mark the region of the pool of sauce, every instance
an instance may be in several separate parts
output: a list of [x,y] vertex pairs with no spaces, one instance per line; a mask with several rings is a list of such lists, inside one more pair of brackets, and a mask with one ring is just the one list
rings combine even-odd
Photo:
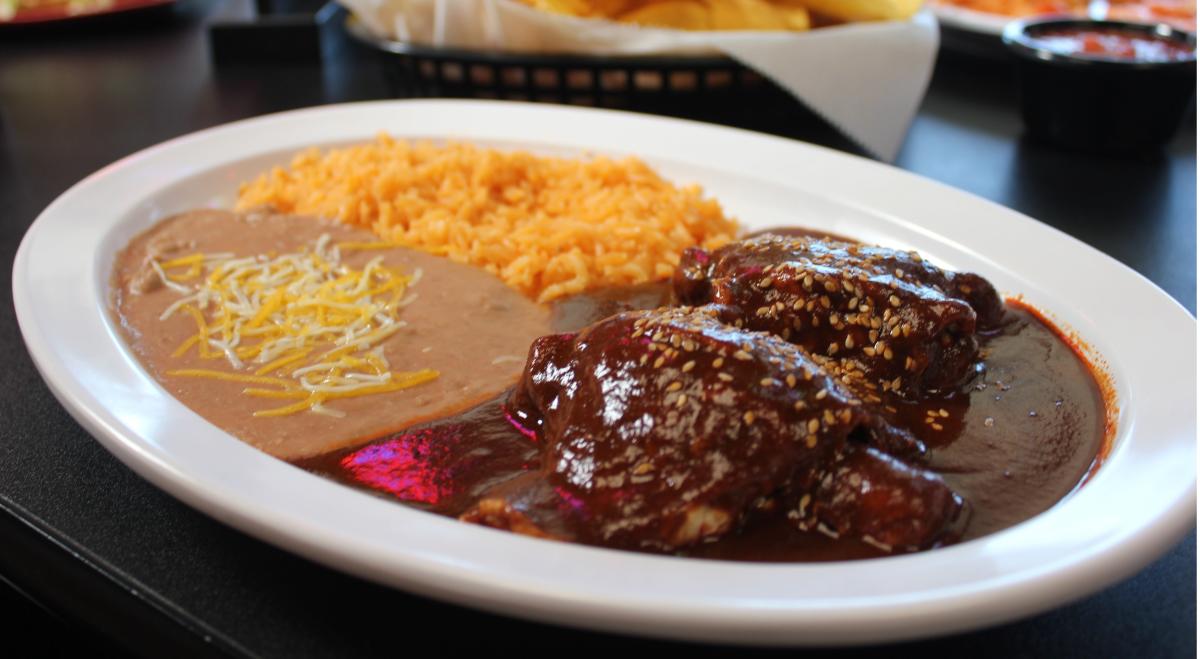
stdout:
[[[1009,321],[1001,329],[982,338],[982,358],[973,377],[953,393],[912,403],[888,401],[895,409],[893,417],[916,432],[932,449],[926,466],[942,474],[946,481],[972,504],[973,513],[963,540],[975,538],[1009,527],[1050,508],[1080,484],[1099,457],[1105,434],[1105,399],[1090,370],[1059,333],[1022,305],[1009,303]],[[539,468],[539,445],[505,415],[503,395],[459,415],[378,439],[366,445],[293,462],[298,466],[337,481],[435,513],[451,516],[462,514],[484,491]],[[753,512],[740,529],[714,542],[691,548],[681,555],[709,559],[786,562],[843,560],[881,556],[881,552],[852,538],[835,540],[820,534],[795,531],[776,511]],[[573,331],[620,311],[661,306],[671,302],[670,284],[660,283],[575,296],[554,304],[551,321],[557,331]]]

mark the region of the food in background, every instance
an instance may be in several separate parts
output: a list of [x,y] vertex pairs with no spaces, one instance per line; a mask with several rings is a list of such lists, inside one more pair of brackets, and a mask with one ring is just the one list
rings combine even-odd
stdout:
[[1083,0],[935,0],[936,4],[962,8],[998,16],[1025,17],[1059,15],[1152,24],[1165,23],[1177,29],[1196,32],[1196,0],[1113,0],[1094,2]]
[[1178,40],[1161,37],[1141,31],[1091,28],[1078,25],[1055,29],[1039,30],[1031,39],[1041,48],[1060,54],[1104,59],[1143,62],[1160,62],[1183,61],[1195,59],[1196,53],[1195,49]]
[[584,18],[597,18],[652,27],[691,30],[805,30],[815,25],[846,21],[898,20],[912,16],[920,6],[920,0],[520,0],[526,4],[542,10]]
[[1059,14],[1080,15],[1087,9],[1087,0],[936,0],[940,4],[957,6],[981,12],[1000,15],[1018,17],[1051,14]]

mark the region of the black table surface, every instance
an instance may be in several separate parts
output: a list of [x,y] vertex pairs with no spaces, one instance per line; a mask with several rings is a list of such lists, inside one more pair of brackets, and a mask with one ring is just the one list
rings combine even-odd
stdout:
[[[482,645],[500,650],[558,647],[681,649],[678,644],[573,630],[486,614],[379,587],[295,557],[205,517],[148,484],[113,458],[66,414],[40,380],[20,337],[11,301],[11,268],[4,267],[6,312],[1,315],[0,486],[0,603],[12,610],[0,625],[14,635],[39,637],[44,655],[129,652],[154,656],[222,654],[295,657],[397,654],[435,638],[442,647]],[[0,31],[0,250],[10,263],[25,230],[44,207],[76,181],[123,155],[185,133],[236,119],[304,106],[389,96],[389,89],[377,65],[343,37],[337,22],[325,28],[324,64],[212,66],[205,27],[222,8],[221,1],[192,0],[174,7],[72,26]],[[1177,138],[1161,153],[1133,158],[1078,156],[1023,139],[1012,72],[1007,65],[944,54],[896,165],[1019,210],[1078,238],[1141,272],[1195,314],[1196,119],[1193,111]],[[994,628],[887,648],[887,652],[953,653],[980,656],[1195,656],[1196,647],[1195,532],[1132,579],[1057,610]],[[795,136],[841,148],[847,142],[824,128],[796,129]],[[728,654],[728,649],[696,645],[687,651]],[[883,648],[838,650],[843,654],[871,654]]]

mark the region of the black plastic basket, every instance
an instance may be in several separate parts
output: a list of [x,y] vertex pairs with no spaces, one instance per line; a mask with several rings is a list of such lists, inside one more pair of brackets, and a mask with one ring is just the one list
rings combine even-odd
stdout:
[[351,16],[344,25],[351,36],[378,54],[392,92],[398,97],[440,97],[517,100],[609,108],[682,117],[770,132],[861,153],[861,150],[782,88],[734,60],[723,56],[596,56],[572,54],[532,54],[435,48],[381,38],[372,34]]

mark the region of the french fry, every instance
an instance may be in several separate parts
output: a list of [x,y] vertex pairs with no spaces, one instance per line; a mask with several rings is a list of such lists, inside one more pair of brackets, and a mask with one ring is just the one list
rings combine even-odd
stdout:
[[582,17],[602,17],[611,18],[640,4],[635,0],[522,0],[527,4],[538,9],[551,12]]
[[702,3],[689,0],[667,0],[662,2],[652,2],[616,17],[623,22],[629,22],[647,26],[691,30],[710,30],[711,18],[708,8]]
[[726,0],[707,3],[713,20],[709,29],[726,30],[805,30],[809,25],[807,10],[802,7],[791,7],[772,4],[766,0]]
[[803,6],[814,12],[833,18],[849,22],[891,20],[907,19],[917,12],[923,0],[774,0],[779,4]]
[[527,5],[547,11],[582,17],[603,18],[653,27],[690,30],[782,30],[801,31],[811,28],[810,10],[827,18],[850,22],[906,19],[918,10],[923,0],[521,0]]

